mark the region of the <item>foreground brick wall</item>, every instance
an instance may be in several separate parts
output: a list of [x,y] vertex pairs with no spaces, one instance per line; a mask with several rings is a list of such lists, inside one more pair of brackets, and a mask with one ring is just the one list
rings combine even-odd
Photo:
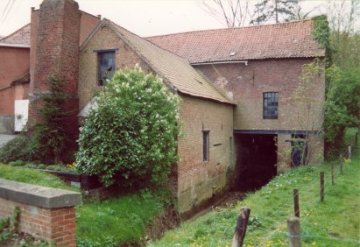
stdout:
[[21,211],[20,215],[19,230],[21,232],[27,233],[37,238],[50,242],[55,242],[59,246],[76,246],[76,238],[75,234],[76,230],[75,217],[75,208],[46,209],[29,205],[18,203],[0,198],[0,218],[5,218],[11,215],[17,206]]
[[[182,99],[180,109],[180,117],[182,133],[178,141],[178,152],[180,159],[178,163],[178,208],[180,213],[186,212],[197,206],[226,189],[227,181],[227,174],[232,168],[232,152],[233,128],[233,105],[219,103],[214,101],[182,95]],[[210,136],[209,161],[203,162],[203,130],[210,130]]]
[[75,210],[74,206],[81,202],[81,196],[79,193],[68,191],[49,188],[6,180],[0,178],[0,218],[5,218],[12,215],[16,207],[20,208],[19,226],[18,231],[29,234],[39,239],[47,241],[55,244],[59,247],[76,247],[76,231]]

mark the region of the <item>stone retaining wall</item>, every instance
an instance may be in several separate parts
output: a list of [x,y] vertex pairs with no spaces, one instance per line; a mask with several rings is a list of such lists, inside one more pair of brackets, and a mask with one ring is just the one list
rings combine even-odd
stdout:
[[81,197],[80,193],[63,190],[44,187],[0,179],[0,218],[5,218],[10,216],[13,212],[15,207],[19,207],[20,211],[19,231],[29,234],[37,238],[56,244],[56,246],[76,246],[76,239],[75,232],[76,228],[75,217],[75,210],[74,206],[81,202]]

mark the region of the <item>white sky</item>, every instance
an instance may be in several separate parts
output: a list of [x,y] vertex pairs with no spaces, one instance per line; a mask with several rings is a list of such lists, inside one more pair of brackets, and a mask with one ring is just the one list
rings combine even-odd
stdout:
[[[203,5],[203,0],[77,0],[80,6],[80,9],[95,15],[100,14],[135,33],[142,36],[147,36],[187,31],[225,27],[223,23],[211,16]],[[0,36],[8,35],[24,25],[30,22],[30,7],[38,8],[42,0],[0,0]],[[324,0],[303,0],[301,3],[305,11],[324,2]],[[6,15],[6,5],[12,1],[13,3],[11,10]]]

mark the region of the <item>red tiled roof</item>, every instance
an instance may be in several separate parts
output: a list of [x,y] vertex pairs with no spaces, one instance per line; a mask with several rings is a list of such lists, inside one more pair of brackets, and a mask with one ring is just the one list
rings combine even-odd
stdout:
[[[108,20],[103,20],[103,26],[108,26],[138,54],[156,73],[168,83],[170,83],[172,88],[182,93],[197,97],[211,99],[223,103],[234,104],[233,102],[219,92],[210,81],[205,78],[192,67],[187,60],[157,46],[143,38],[142,38],[118,25]],[[89,35],[89,40],[92,38]],[[87,40],[83,43],[86,44]]]
[[0,39],[0,43],[13,44],[17,44],[30,46],[30,24],[27,24],[13,33],[7,36]]
[[245,60],[273,58],[317,57],[323,57],[326,53],[312,37],[312,20],[304,20],[285,23],[237,28],[233,28],[197,31],[149,37],[147,39],[157,45],[187,59],[193,64],[198,63]]

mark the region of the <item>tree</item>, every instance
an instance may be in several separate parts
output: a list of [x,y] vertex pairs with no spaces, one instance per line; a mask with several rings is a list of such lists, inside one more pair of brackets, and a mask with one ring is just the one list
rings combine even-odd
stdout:
[[341,68],[347,68],[351,67],[355,68],[360,66],[360,37],[359,30],[360,4],[360,0],[342,0],[340,1],[328,1],[326,7],[326,11],[328,16],[329,24],[331,31],[330,41],[333,52],[333,62]]
[[360,122],[360,68],[352,69],[342,69],[335,65],[327,70],[327,76],[329,79],[329,86],[326,103],[325,112],[325,120],[324,124],[326,145],[327,147],[327,154],[329,155],[340,152],[343,147],[343,140],[346,127],[354,127],[359,126]]
[[313,145],[315,139],[313,135],[322,135],[322,128],[325,96],[323,90],[322,82],[324,79],[324,63],[318,59],[313,62],[308,64],[304,64],[296,86],[292,92],[286,100],[286,103],[292,105],[291,117],[289,117],[287,121],[298,130],[302,130],[306,133],[299,135],[296,134],[292,135],[291,143],[292,149],[287,151],[292,153],[280,153],[280,156],[287,157],[291,156],[293,161],[297,159],[296,165],[302,164],[307,165],[311,160],[315,160],[319,157],[322,157],[322,154],[313,153],[314,148],[310,147]]
[[249,4],[249,0],[212,0],[208,1],[203,1],[204,6],[205,6],[207,11],[213,16],[219,20],[225,23],[227,27],[240,27],[245,25],[250,17]]
[[255,5],[254,18],[250,22],[250,24],[254,24],[259,25],[273,20],[277,23],[285,21],[285,22],[296,19],[296,12],[298,4],[298,0],[262,0]]
[[80,172],[92,175],[98,175],[105,186],[116,184],[125,187],[144,187],[150,185],[158,185],[165,182],[170,171],[171,165],[177,160],[177,138],[179,129],[178,124],[178,97],[167,89],[161,79],[151,74],[145,74],[138,68],[131,70],[118,71],[97,98],[97,108],[91,110],[80,130],[79,147],[76,157],[77,166]]

